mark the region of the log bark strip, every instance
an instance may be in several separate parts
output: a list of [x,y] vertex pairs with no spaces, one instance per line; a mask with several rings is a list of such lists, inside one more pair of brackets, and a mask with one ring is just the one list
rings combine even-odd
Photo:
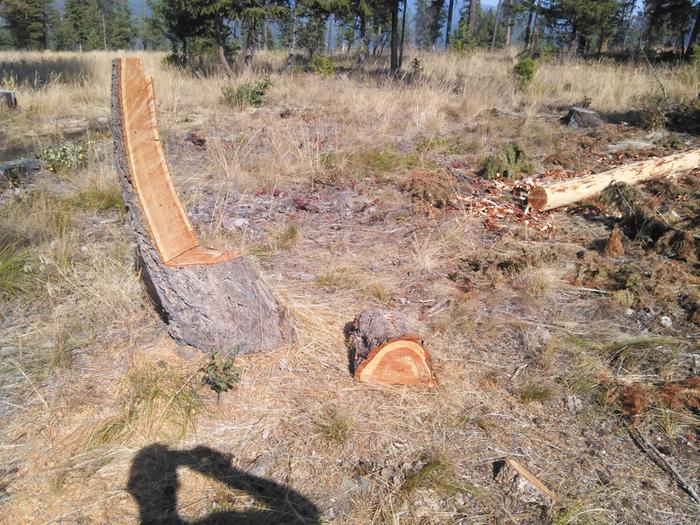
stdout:
[[420,338],[414,332],[405,316],[399,312],[373,309],[364,311],[356,317],[348,333],[351,365],[355,379],[361,382],[374,382],[391,384],[435,386],[436,382],[432,369],[432,361]]
[[530,192],[528,198],[529,205],[540,211],[546,211],[576,203],[599,194],[608,186],[613,183],[620,182],[632,185],[655,178],[670,176],[680,172],[695,169],[700,165],[700,148],[688,152],[680,153],[665,157],[638,162],[623,166],[601,173],[569,180],[545,186],[536,186]]
[[[133,67],[130,73],[139,76],[140,63],[117,59],[113,62],[112,83],[112,131],[114,139],[115,161],[129,218],[135,234],[139,261],[146,286],[167,322],[170,335],[177,340],[206,351],[238,349],[239,355],[288,346],[296,342],[296,333],[289,311],[278,302],[248,257],[232,257],[229,253],[199,247],[188,219],[175,193],[167,191],[172,185],[160,146],[155,119],[155,109],[150,115],[153,92],[148,80],[149,91],[140,93],[148,102],[141,114],[122,97],[132,94],[122,89],[124,77],[122,67]],[[152,184],[165,189],[159,196],[148,192]],[[184,232],[181,236],[169,238],[173,231]],[[151,221],[155,214],[162,215]]]

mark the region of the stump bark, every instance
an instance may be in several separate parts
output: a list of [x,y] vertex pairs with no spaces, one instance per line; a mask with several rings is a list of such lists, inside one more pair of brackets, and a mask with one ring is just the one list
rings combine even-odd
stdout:
[[569,110],[568,114],[560,119],[563,124],[573,129],[580,128],[598,127],[604,124],[604,122],[600,116],[594,111],[589,109],[576,106],[572,106]]
[[9,108],[16,108],[17,102],[16,93],[12,91],[4,90],[0,90],[0,107],[5,106]]
[[[112,127],[116,165],[129,218],[135,234],[139,261],[146,286],[167,323],[170,335],[177,340],[206,351],[238,349],[239,354],[271,350],[296,343],[296,333],[289,311],[280,304],[248,258],[199,246],[189,219],[174,190],[158,137],[152,83],[146,76],[138,59],[118,59],[113,62],[112,83]],[[133,93],[127,87],[141,83],[145,86]]]
[[391,384],[435,386],[436,384],[430,356],[419,337],[414,332],[405,316],[399,312],[372,309],[364,311],[357,316],[348,332],[351,366],[355,379],[361,382],[373,382]]

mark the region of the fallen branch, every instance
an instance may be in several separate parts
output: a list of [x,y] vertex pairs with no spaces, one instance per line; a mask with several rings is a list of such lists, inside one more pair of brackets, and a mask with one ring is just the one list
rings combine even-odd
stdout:
[[528,199],[529,205],[540,211],[546,211],[575,203],[598,194],[611,184],[619,182],[632,185],[655,178],[659,178],[673,175],[678,172],[696,169],[700,164],[700,148],[691,151],[680,153],[665,157],[638,162],[623,166],[601,173],[564,181],[546,186],[536,186],[529,192]]
[[682,489],[694,500],[700,504],[700,497],[693,487],[689,483],[677,470],[639,430],[635,428],[628,427],[628,432],[635,443],[643,452],[647,453],[656,464],[672,476],[679,486]]

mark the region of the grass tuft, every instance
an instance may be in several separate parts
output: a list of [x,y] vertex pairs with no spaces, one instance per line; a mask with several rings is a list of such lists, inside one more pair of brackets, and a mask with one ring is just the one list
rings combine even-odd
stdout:
[[320,431],[324,438],[333,443],[342,444],[346,443],[349,438],[351,430],[351,425],[349,420],[343,415],[333,410],[328,416],[326,420],[319,425]]
[[555,390],[551,385],[534,382],[530,382],[521,390],[521,401],[526,404],[533,402],[542,402],[548,400],[555,394]]
[[4,295],[11,297],[25,290],[29,282],[30,277],[32,273],[32,256],[31,252],[28,248],[20,247],[16,244],[8,244],[4,245],[0,245],[0,296]]

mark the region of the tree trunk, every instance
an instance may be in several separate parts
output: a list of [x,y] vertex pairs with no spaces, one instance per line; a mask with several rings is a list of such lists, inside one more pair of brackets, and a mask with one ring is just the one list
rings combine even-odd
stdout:
[[403,58],[405,30],[406,26],[407,10],[407,0],[403,0],[403,9],[402,26],[400,43],[399,64],[399,71],[403,65]]
[[603,191],[606,187],[613,183],[620,182],[631,185],[655,178],[673,175],[678,172],[696,169],[700,163],[700,148],[688,152],[680,153],[658,159],[651,159],[626,165],[601,173],[569,180],[545,186],[537,186],[530,191],[528,198],[529,205],[540,211],[545,211],[572,204],[596,195]]
[[501,0],[498,0],[494,19],[494,23],[491,44],[491,51],[494,51],[496,42],[497,31],[498,25],[498,20],[499,12],[501,4]]
[[470,0],[469,4],[468,19],[468,23],[469,33],[475,38],[477,34],[478,15],[479,17],[480,0]]
[[146,287],[168,325],[169,334],[177,340],[206,351],[237,349],[238,353],[244,354],[284,347],[296,343],[296,334],[288,310],[277,301],[248,258],[199,246],[186,213],[174,191],[158,134],[152,82],[146,76],[138,59],[118,59],[113,62],[112,83],[112,127],[117,171],[130,222],[135,234],[138,257]]
[[391,51],[391,55],[390,59],[391,67],[390,71],[392,75],[396,74],[399,69],[399,61],[398,44],[399,40],[398,29],[399,7],[399,0],[392,0],[391,11],[391,40],[390,45]]
[[223,45],[219,45],[218,50],[218,54],[219,62],[222,68],[226,74],[229,78],[234,76],[234,73],[228,62],[228,61],[225,55],[225,50]]
[[535,0],[530,0],[529,7],[527,22],[524,35],[524,41],[523,39],[525,49],[530,49],[530,43],[532,32],[532,25],[535,14]]
[[536,48],[537,40],[538,28],[540,16],[541,4],[541,0],[538,0],[536,7],[534,18],[533,29],[530,40],[530,43],[528,47],[533,49]]
[[506,14],[506,37],[505,46],[507,50],[512,44],[512,0],[506,0],[506,6],[505,4]]
[[375,382],[387,384],[397,384],[435,386],[436,382],[432,369],[431,358],[418,336],[416,336],[405,316],[399,312],[372,309],[364,311],[357,316],[347,331],[348,345],[350,349],[350,368],[356,380],[363,382]]
[[688,45],[684,52],[684,56],[686,57],[690,56],[690,53],[693,47],[696,43],[700,34],[700,3],[698,3],[695,20],[693,27]]
[[452,23],[452,19],[454,7],[454,0],[449,0],[446,26],[445,49],[450,49],[450,40]]

